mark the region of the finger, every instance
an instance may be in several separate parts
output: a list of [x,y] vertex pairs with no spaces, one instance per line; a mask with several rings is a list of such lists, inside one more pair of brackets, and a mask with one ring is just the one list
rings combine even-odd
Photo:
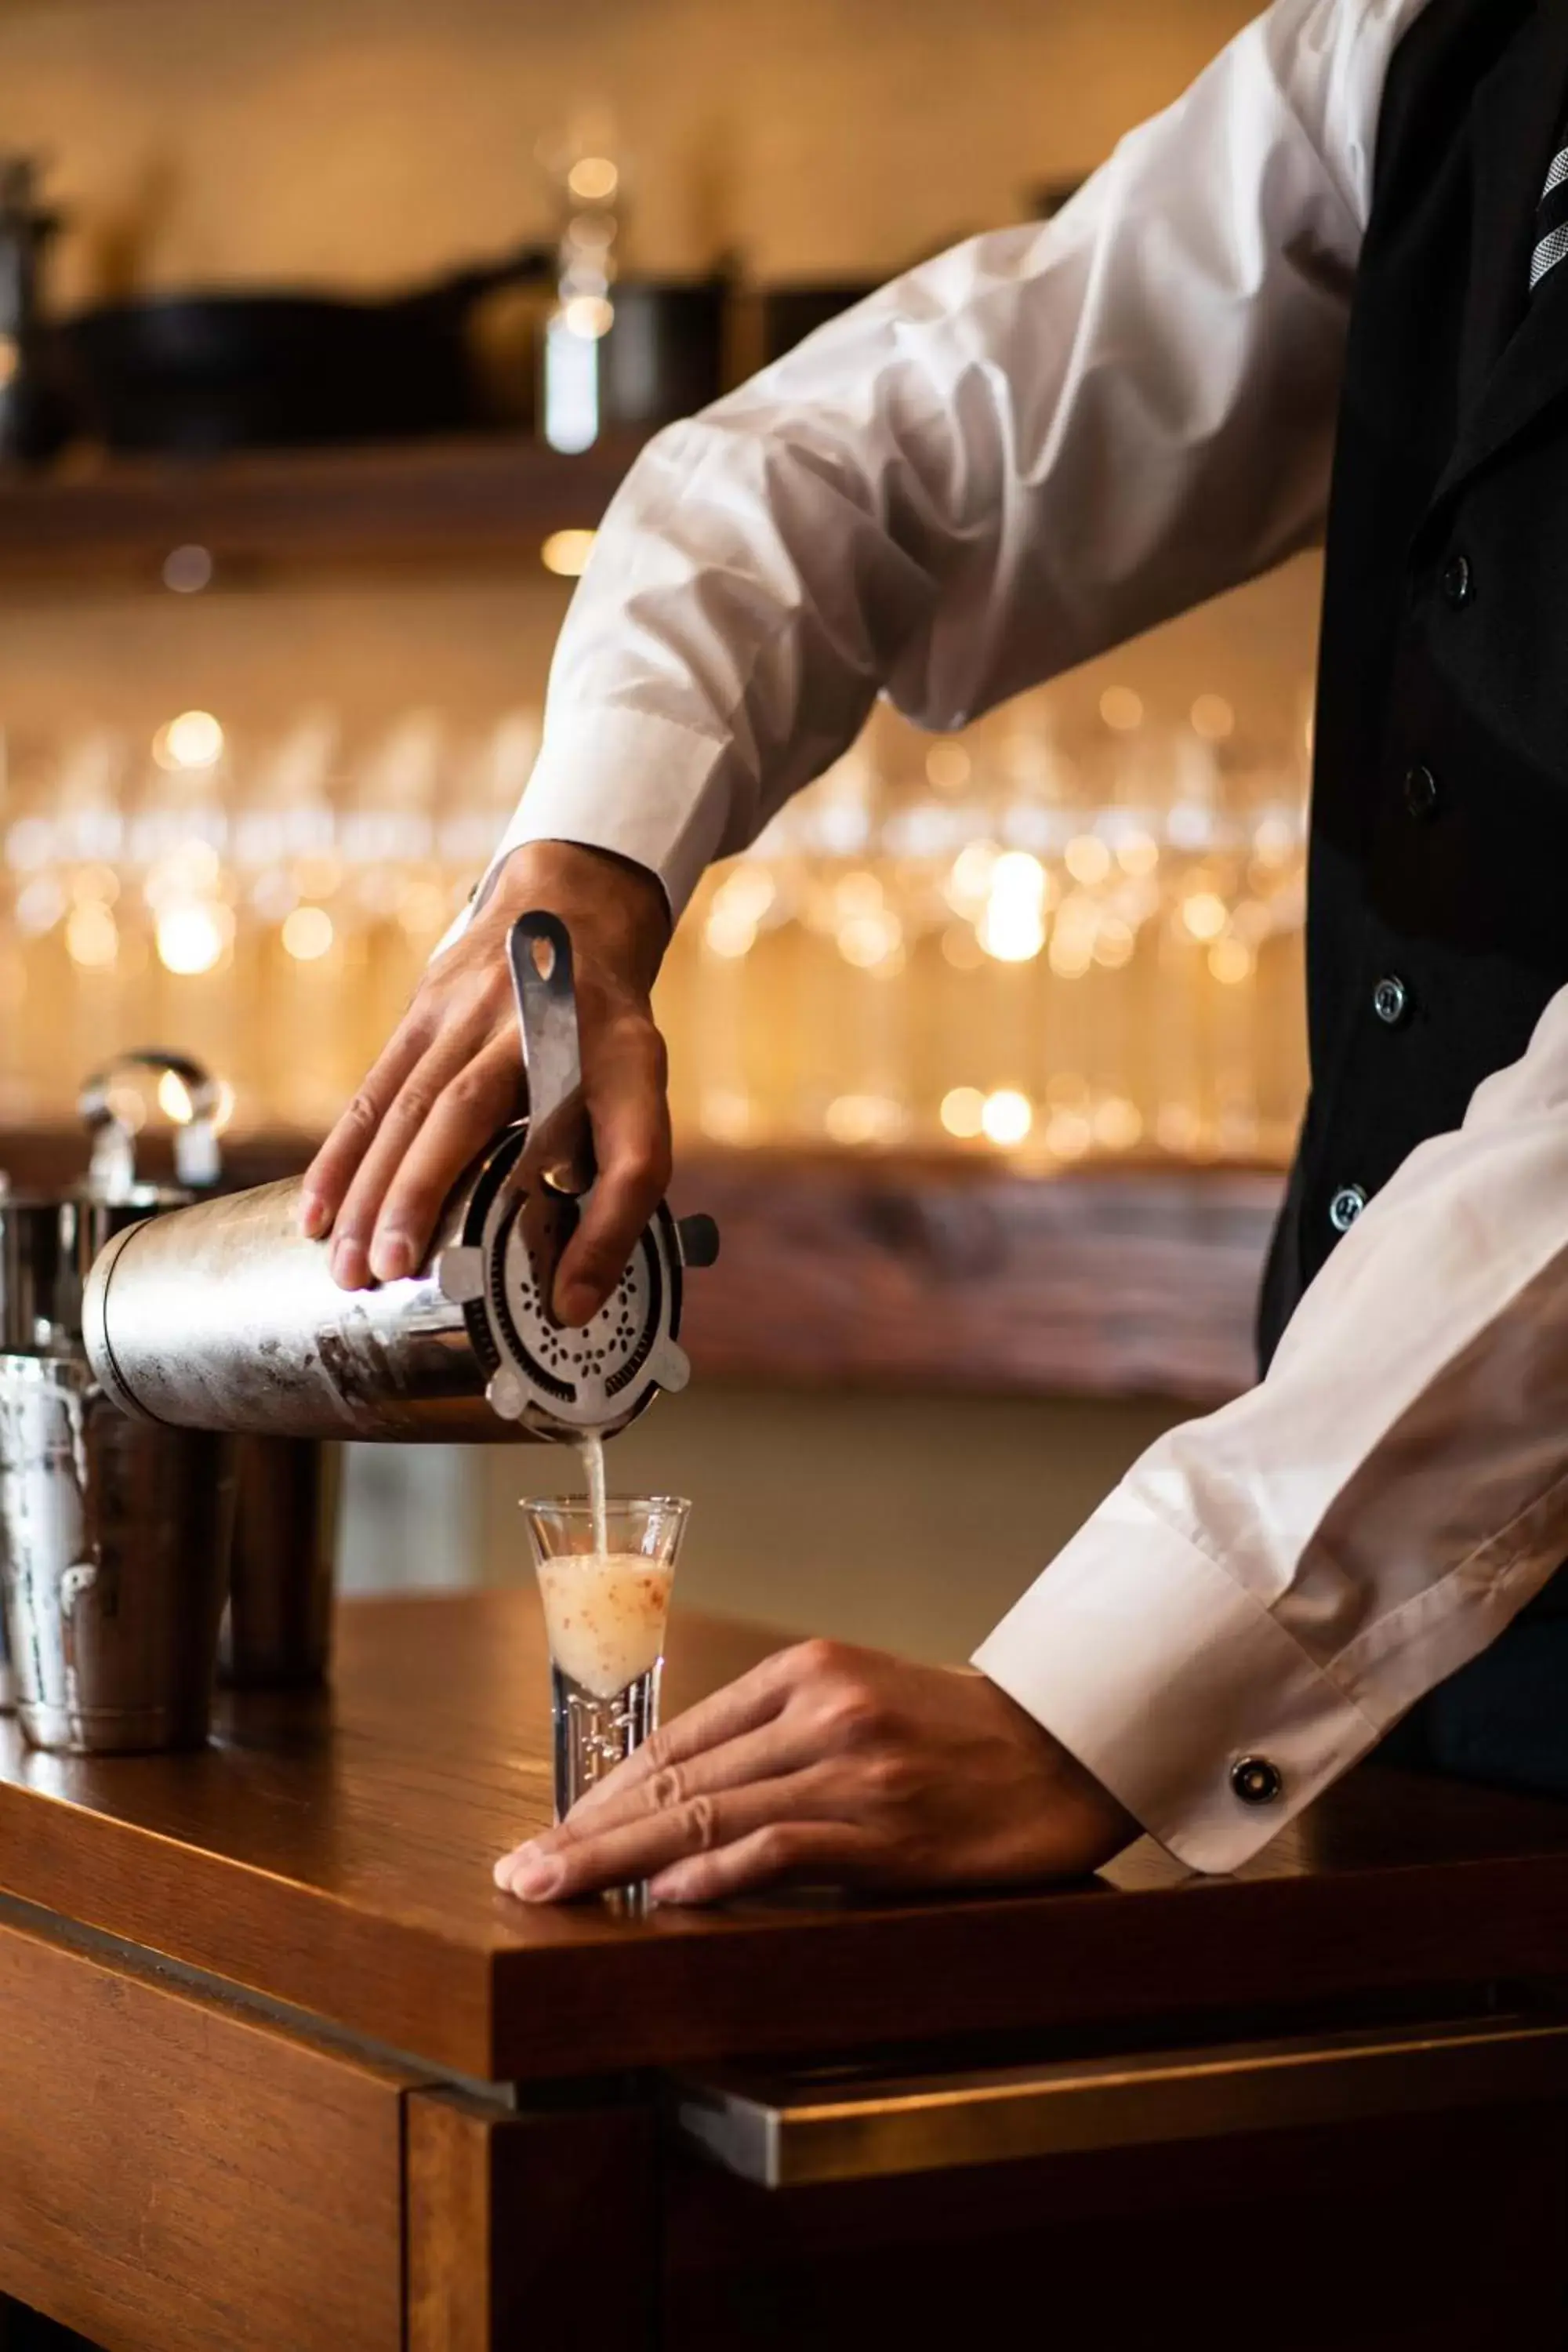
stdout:
[[572,1819],[637,1790],[660,1771],[683,1765],[772,1721],[782,1712],[793,1685],[789,1651],[774,1654],[663,1726],[648,1740],[577,1801]]
[[818,1769],[712,1796],[697,1796],[673,1811],[581,1837],[563,1826],[518,1848],[497,1874],[498,1883],[525,1901],[555,1901],[647,1878],[681,1860],[742,1840],[772,1824],[822,1818],[832,1805],[831,1771]]
[[369,1253],[370,1269],[378,1280],[395,1280],[413,1272],[423,1261],[442,1209],[455,1183],[482,1149],[520,1109],[522,1088],[521,1054],[515,1034],[497,1035],[447,1087],[408,1146],[387,1187],[377,1218]]
[[385,1111],[353,1178],[335,1222],[331,1271],[343,1288],[363,1287],[370,1279],[369,1248],[385,1193],[396,1171],[447,1085],[465,1068],[488,1033],[488,1025],[475,1037],[468,1022],[441,1032],[407,1076]]
[[637,1240],[668,1188],[672,1160],[664,1044],[650,1021],[623,1022],[603,1039],[594,1058],[588,1103],[598,1173],[594,1191],[558,1270],[554,1301],[556,1312],[570,1326],[590,1320],[621,1276]]
[[658,1873],[648,1884],[655,1899],[669,1904],[703,1905],[792,1881],[815,1880],[839,1885],[876,1879],[879,1844],[872,1832],[855,1824],[833,1822],[793,1821],[766,1826],[712,1851],[687,1858]]
[[427,1041],[422,1021],[410,1017],[398,1026],[355,1096],[338,1119],[312,1160],[301,1183],[300,1207],[301,1228],[309,1238],[321,1238],[329,1232],[389,1106],[423,1054]]
[[616,1786],[609,1778],[578,1801],[563,1825],[574,1834],[599,1836],[614,1828],[675,1812],[698,1797],[710,1796],[788,1775],[814,1762],[813,1745],[805,1727],[785,1715],[763,1728],[701,1753],[689,1762],[670,1763],[634,1782]]

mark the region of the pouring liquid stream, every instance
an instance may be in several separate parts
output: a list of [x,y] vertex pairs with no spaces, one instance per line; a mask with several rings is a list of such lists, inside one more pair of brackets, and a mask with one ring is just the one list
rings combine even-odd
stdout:
[[595,1558],[604,1559],[609,1552],[605,1460],[603,1438],[597,1431],[586,1431],[579,1437],[578,1449],[584,1473],[593,1527],[593,1551]]

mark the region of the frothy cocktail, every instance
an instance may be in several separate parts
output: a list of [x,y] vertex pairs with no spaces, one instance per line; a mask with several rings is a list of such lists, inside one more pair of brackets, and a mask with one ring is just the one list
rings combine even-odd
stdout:
[[556,1811],[561,1818],[584,1793],[641,1744],[657,1726],[659,1678],[676,1558],[689,1507],[669,1498],[605,1499],[596,1479],[591,1500],[525,1503],[552,1668]]
[[538,1577],[552,1663],[569,1681],[598,1701],[612,1700],[657,1666],[662,1651],[673,1580],[673,1565],[636,1553],[554,1557],[539,1562]]

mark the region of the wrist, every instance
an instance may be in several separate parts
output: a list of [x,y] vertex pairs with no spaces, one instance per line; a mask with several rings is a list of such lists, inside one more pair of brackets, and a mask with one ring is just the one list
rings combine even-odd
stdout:
[[618,854],[563,840],[520,844],[501,859],[475,910],[489,912],[506,926],[521,913],[537,908],[559,916],[568,926],[578,959],[606,966],[648,992],[656,978],[673,928],[668,900],[658,875]]

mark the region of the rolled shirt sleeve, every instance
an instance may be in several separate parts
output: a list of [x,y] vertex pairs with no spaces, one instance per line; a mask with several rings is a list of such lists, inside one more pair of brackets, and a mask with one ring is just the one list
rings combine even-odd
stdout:
[[1234,1870],[1383,1737],[1418,1699],[1490,1644],[1568,1556],[1568,991],[1548,1006],[1525,1058],[1479,1088],[1463,1127],[1418,1149],[1362,1216],[1306,1294],[1264,1382],[1219,1413],[1174,1430],[1156,1444],[982,1646],[973,1662],[1069,1748],[1152,1834],[1195,1870]]
[[551,837],[610,850],[657,871],[678,914],[710,860],[740,850],[852,740],[880,689],[917,721],[944,730],[1280,560],[1321,532],[1351,284],[1370,203],[1373,140],[1388,55],[1423,0],[1277,0],[1168,111],[1134,132],[1056,220],[979,237],[905,275],[725,400],[654,439],[613,501],[559,639],[538,768],[500,849]]

